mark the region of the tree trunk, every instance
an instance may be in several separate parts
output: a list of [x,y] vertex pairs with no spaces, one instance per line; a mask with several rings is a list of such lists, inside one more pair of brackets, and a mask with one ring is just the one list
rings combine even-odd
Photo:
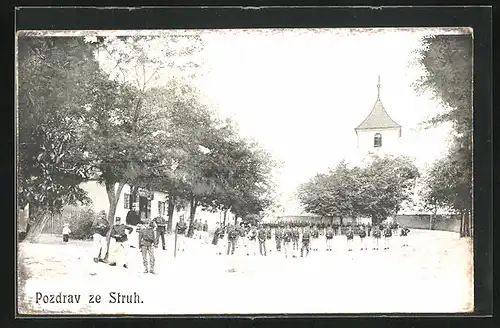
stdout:
[[343,224],[343,217],[339,217],[340,225],[341,227]]
[[235,226],[237,223],[237,217],[235,214],[234,221]]
[[168,205],[167,214],[168,218],[167,227],[167,232],[170,234],[172,232],[173,216],[174,211],[175,207],[175,196],[171,195],[173,196],[168,196]]
[[470,215],[469,211],[466,211],[464,215],[465,215],[465,233],[465,237],[470,237],[471,235],[471,228]]
[[196,198],[194,196],[191,198],[190,205],[189,224],[188,235],[186,236],[191,237],[192,237],[194,232],[193,226],[195,215],[197,204],[198,206]]
[[464,217],[463,213],[460,213],[460,237],[463,237],[464,235]]
[[227,214],[228,210],[226,210],[228,209],[224,210],[223,222],[223,226],[227,225],[226,224]]
[[[108,223],[111,229],[114,224],[114,220],[117,206],[120,195],[125,184],[120,182],[116,191],[115,190],[115,183],[110,183],[106,182],[105,185],[108,197],[109,204],[108,217]],[[107,245],[106,246],[106,254],[103,260],[107,261],[109,256],[109,251],[111,234],[111,230],[110,228],[106,236]]]
[[[22,240],[28,242],[33,243],[37,242],[40,235],[45,226],[51,217],[50,213],[47,212],[35,207],[36,206],[30,206],[30,217],[28,221],[26,237]],[[34,221],[30,218],[35,218]]]

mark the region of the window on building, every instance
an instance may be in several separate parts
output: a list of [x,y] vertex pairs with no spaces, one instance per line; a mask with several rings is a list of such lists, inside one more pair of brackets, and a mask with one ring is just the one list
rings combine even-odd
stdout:
[[376,133],[374,137],[374,146],[375,148],[379,148],[382,147],[382,135],[380,133]]
[[165,214],[165,202],[163,202],[159,201],[158,204],[158,212],[160,216],[166,215]]
[[127,209],[131,209],[132,207],[132,203],[131,194],[129,194],[125,193],[124,196],[124,208]]

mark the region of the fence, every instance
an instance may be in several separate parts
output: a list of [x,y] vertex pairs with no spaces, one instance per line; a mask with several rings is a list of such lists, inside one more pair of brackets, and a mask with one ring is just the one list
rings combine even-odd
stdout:
[[460,233],[460,217],[457,215],[438,215],[432,219],[432,227],[431,224],[431,215],[397,215],[395,218],[396,222],[411,229],[426,229],[447,231]]

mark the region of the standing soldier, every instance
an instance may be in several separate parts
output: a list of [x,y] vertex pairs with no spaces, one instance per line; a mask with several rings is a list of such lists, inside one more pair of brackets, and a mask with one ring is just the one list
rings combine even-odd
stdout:
[[410,229],[409,229],[404,226],[401,228],[400,237],[403,238],[403,242],[402,246],[405,247],[405,246],[407,247],[408,245],[406,241],[408,233],[410,232]]
[[365,243],[366,233],[366,231],[364,225],[361,225],[360,228],[359,234],[360,240],[361,250],[367,250]]
[[312,226],[312,232],[310,229],[310,234],[312,238],[311,242],[312,250],[314,251],[318,251],[318,246],[317,246],[319,238],[319,230],[316,224]]
[[249,231],[247,235],[248,240],[247,257],[251,252],[254,256],[258,253],[256,253],[257,243],[257,236],[258,232],[255,226],[251,226]]
[[267,240],[271,240],[272,238],[272,231],[270,225],[266,225],[265,228],[266,234],[266,238]]
[[293,249],[294,253],[296,251],[298,251],[298,246],[300,237],[300,233],[296,225],[294,225],[291,231],[292,233]]
[[371,235],[372,228],[372,224],[370,223],[368,223],[367,226],[368,237],[372,236]]
[[283,230],[281,226],[279,225],[275,228],[275,232],[276,250],[277,252],[281,252],[281,248],[283,235]]
[[333,229],[329,224],[326,229],[325,235],[326,239],[326,251],[332,251],[332,245],[334,233],[334,231]]
[[378,250],[379,248],[379,243],[381,236],[381,232],[377,225],[374,225],[372,230],[372,234],[374,241],[374,245],[373,250]]
[[[127,269],[128,267],[127,261],[128,253],[126,245],[128,239],[128,235],[134,230],[131,227],[127,226],[121,222],[121,218],[117,216],[115,220],[115,224],[111,230],[111,236],[114,241],[113,246],[114,252],[113,261],[111,261],[110,265],[115,266],[115,265],[122,266]],[[127,235],[126,229],[129,233]]]
[[232,256],[234,253],[236,244],[239,234],[239,232],[236,226],[232,225],[231,224],[228,228],[227,235],[228,233],[228,242],[227,255],[228,255],[231,253]]
[[347,243],[348,247],[348,251],[352,251],[352,245],[353,241],[354,233],[352,229],[352,226],[350,226],[349,225],[348,230],[346,233]]
[[212,245],[216,246],[216,252],[218,255],[222,255],[221,254],[219,251],[217,246],[218,246],[221,233],[222,227],[221,229],[220,225],[218,221],[216,224],[215,232],[214,230],[214,235],[212,241]]
[[[144,273],[150,273],[154,274],[155,259],[154,254],[154,248],[157,247],[157,242],[155,242],[154,227],[155,229],[155,224],[153,221],[147,220],[144,224],[140,229],[138,233],[139,233],[139,247],[141,251],[144,265],[145,269]],[[148,256],[149,258],[149,271],[148,268]],[[158,237],[156,237],[156,240],[158,240]]]
[[291,252],[292,232],[292,231],[289,224],[287,224],[283,231],[283,247],[285,251],[285,257],[287,258],[289,254],[292,255]]
[[263,227],[265,226],[260,225],[258,232],[259,251],[261,256],[267,256],[266,246],[267,234],[267,229]]
[[384,250],[388,250],[390,245],[390,239],[392,236],[392,230],[389,224],[386,224],[386,225],[383,231],[384,239]]
[[203,235],[203,241],[206,245],[208,242],[208,224],[206,219],[202,227]]
[[184,236],[187,230],[187,226],[185,221],[184,220],[184,215],[181,215],[180,218],[179,223],[178,221],[176,225],[177,241],[177,251],[181,250],[184,251],[185,243],[185,236]]
[[302,243],[301,252],[301,256],[302,258],[304,254],[304,250],[306,250],[306,256],[309,254],[310,248],[311,233],[311,229],[307,226],[305,226],[302,233]]
[[96,263],[100,262],[104,262],[104,259],[107,245],[106,238],[107,233],[110,229],[108,221],[106,219],[106,215],[105,211],[101,211],[100,215],[92,225],[93,235],[93,246],[94,250],[93,252],[94,256],[93,261]]
[[159,245],[159,240],[161,236],[162,248],[164,250],[166,250],[165,241],[166,225],[166,221],[162,216],[158,216],[150,223],[156,225],[156,230],[155,247],[157,248]]

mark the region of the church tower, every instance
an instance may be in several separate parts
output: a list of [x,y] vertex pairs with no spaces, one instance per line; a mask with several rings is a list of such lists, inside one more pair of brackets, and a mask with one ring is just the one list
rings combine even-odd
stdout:
[[365,119],[355,129],[357,137],[357,145],[359,154],[363,156],[369,153],[373,153],[381,155],[388,154],[396,155],[399,153],[400,141],[402,134],[402,127],[392,119],[386,111],[381,101],[380,92],[380,76],[379,76],[377,85],[378,91],[376,101],[371,111]]

